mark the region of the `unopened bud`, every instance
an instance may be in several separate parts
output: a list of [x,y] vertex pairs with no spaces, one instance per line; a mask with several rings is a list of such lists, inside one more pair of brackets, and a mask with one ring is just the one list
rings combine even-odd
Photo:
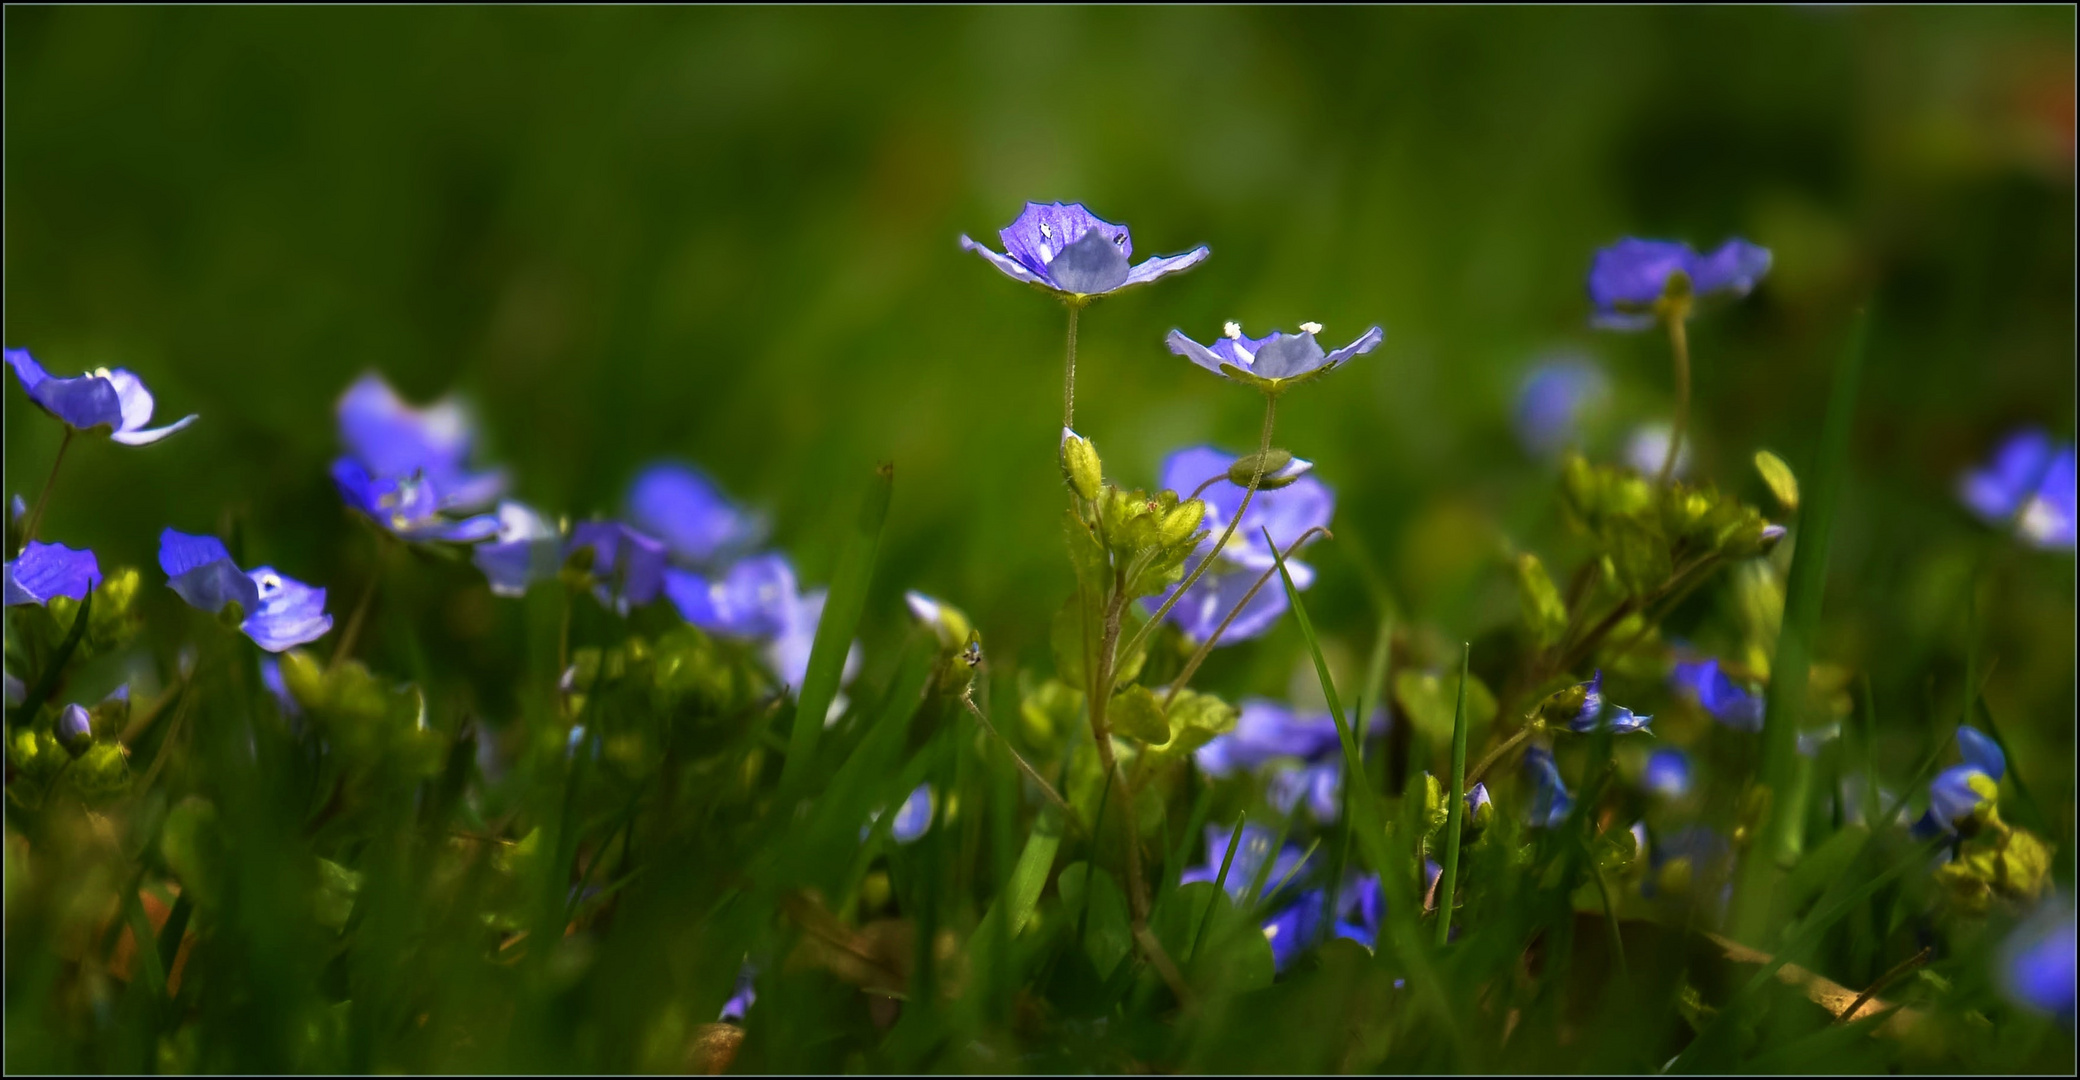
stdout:
[[[1310,467],[1311,463],[1297,461],[1288,451],[1274,448],[1261,454],[1251,454],[1238,458],[1229,465],[1227,476],[1229,483],[1245,488],[1255,479],[1260,490],[1266,490],[1290,483]],[[1275,482],[1275,478],[1289,472],[1289,476],[1281,482]],[[1290,468],[1296,463],[1301,466],[1296,472]]]
[[91,740],[92,735],[90,715],[85,708],[77,704],[70,704],[65,707],[55,725],[55,733],[59,742],[74,753],[80,752]]
[[1199,500],[1193,499],[1178,504],[1165,515],[1160,532],[1160,539],[1165,546],[1174,546],[1186,542],[1197,532],[1204,518],[1205,504]]
[[1082,499],[1093,499],[1098,495],[1102,484],[1102,463],[1092,443],[1064,427],[1060,450],[1060,459],[1065,481],[1071,490]]

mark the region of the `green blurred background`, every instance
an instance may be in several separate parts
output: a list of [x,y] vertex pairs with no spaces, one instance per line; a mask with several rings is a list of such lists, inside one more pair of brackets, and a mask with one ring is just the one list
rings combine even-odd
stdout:
[[[1952,478],[2021,421],[2073,431],[2073,14],[2070,9],[1102,10],[10,9],[6,10],[5,337],[58,373],[125,365],[149,381],[164,417],[201,412],[197,427],[155,448],[75,447],[43,532],[122,564],[151,565],[159,528],[240,528],[249,558],[331,587],[341,613],[366,579],[371,547],[330,490],[331,401],[367,367],[419,400],[458,389],[478,405],[487,457],[512,466],[519,495],[555,513],[611,512],[640,464],[667,454],[699,462],[735,495],[766,509],[811,584],[828,577],[842,518],[876,459],[897,463],[897,497],[864,635],[872,657],[900,624],[902,588],[920,588],[968,609],[1000,658],[1041,659],[1048,616],[1068,589],[1055,465],[1063,312],[955,247],[960,232],[991,240],[1027,199],[1079,201],[1134,228],[1137,252],[1214,251],[1192,274],[1101,303],[1084,316],[1078,421],[1119,479],[1147,484],[1167,450],[1208,440],[1241,450],[1256,433],[1257,401],[1164,351],[1171,326],[1208,341],[1227,318],[1256,329],[1318,319],[1337,342],[1382,323],[1385,347],[1283,405],[1279,437],[1339,492],[1338,542],[1315,550],[1317,619],[1360,642],[1373,622],[1356,559],[1378,565],[1403,612],[1443,637],[1476,637],[1514,616],[1502,543],[1559,551],[1550,467],[1527,458],[1510,430],[1511,399],[1530,364],[1572,352],[1600,362],[1618,389],[1598,453],[1670,406],[1664,343],[1589,329],[1582,281],[1592,250],[1627,233],[1714,243],[1738,233],[1775,250],[1776,268],[1754,298],[1695,323],[1697,472],[1762,501],[1749,456],[1766,446],[1805,469],[1848,312],[1874,295],[1878,311],[1831,583],[1824,658],[1872,672],[1884,723],[1921,732],[1963,665],[1967,584],[1987,582],[1982,649],[2000,658],[1987,699],[2024,748],[2071,754],[2073,558],[2025,552],[1968,519],[1951,498]],[[421,574],[383,600],[489,696],[514,659],[513,614],[458,567]],[[9,388],[5,486],[34,497],[60,433]],[[1290,625],[1265,642],[1222,651],[1209,686],[1280,690],[1293,657]]]

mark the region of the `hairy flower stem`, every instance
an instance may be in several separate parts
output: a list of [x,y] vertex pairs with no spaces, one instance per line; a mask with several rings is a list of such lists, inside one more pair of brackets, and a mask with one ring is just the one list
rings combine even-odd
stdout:
[[1089,834],[1073,807],[1046,779],[999,731],[981,710],[973,697],[975,680],[972,676],[959,697],[962,703],[992,737],[1002,744],[1023,772],[1036,783],[1053,804],[1062,811],[1067,822],[1079,832]]
[[68,425],[62,438],[49,474],[27,519],[21,542],[23,551],[34,540],[67,450],[76,433]]
[[1219,539],[1208,553],[1128,642],[1123,652],[1129,655],[1188,591],[1213,563],[1235,532],[1263,478],[1263,467],[1270,448],[1275,419],[1276,395],[1267,393],[1264,398],[1266,406],[1255,467],[1241,503]]
[[1068,319],[1064,390],[1064,409],[1063,428],[1073,428],[1078,324],[1082,301],[1067,301]]
[[1667,314],[1663,320],[1667,326],[1675,368],[1676,406],[1669,443],[1656,480],[1657,486],[1666,487],[1672,475],[1686,431],[1691,393],[1690,364],[1686,330],[1687,305],[1682,305]]

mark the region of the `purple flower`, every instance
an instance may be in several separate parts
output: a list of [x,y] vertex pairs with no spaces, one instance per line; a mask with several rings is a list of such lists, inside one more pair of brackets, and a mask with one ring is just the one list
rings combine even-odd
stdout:
[[1326,824],[1336,821],[1340,813],[1342,770],[1340,758],[1330,758],[1319,762],[1276,772],[1271,776],[1266,793],[1267,800],[1280,814],[1289,814],[1304,799],[1315,821]]
[[1205,259],[1209,253],[1205,245],[1180,255],[1153,258],[1130,268],[1132,245],[1129,229],[1097,218],[1080,204],[1045,204],[1029,202],[1019,217],[999,234],[1008,254],[1000,254],[962,234],[961,248],[977,252],[1006,276],[1069,298],[1082,299],[1104,295],[1189,269]]
[[[1304,863],[1306,854],[1296,845],[1288,843],[1273,856],[1272,846],[1278,837],[1270,830],[1255,824],[1246,823],[1225,883],[1225,890],[1236,902],[1242,902],[1267,859],[1272,862],[1263,887],[1267,890],[1274,888]],[[1187,869],[1181,877],[1183,883],[1212,882],[1218,879],[1221,861],[1225,857],[1233,830],[1210,824],[1206,828],[1207,864]]]
[[750,1008],[756,1000],[754,981],[759,971],[747,959],[741,967],[732,997],[723,1005],[718,1021],[741,1025]]
[[[1236,727],[1227,734],[1217,736],[1193,752],[1200,769],[1215,778],[1238,772],[1252,771],[1277,758],[1292,758],[1313,761],[1340,754],[1340,741],[1333,717],[1326,712],[1298,715],[1284,706],[1265,699],[1247,699],[1242,702]],[[1370,738],[1384,734],[1388,722],[1384,708],[1372,713],[1363,736]]]
[[[1258,490],[1217,560],[1167,615],[1190,638],[1203,641],[1212,634],[1262,575],[1276,566],[1273,554],[1263,541],[1263,530],[1268,528],[1298,589],[1306,590],[1315,576],[1310,566],[1291,557],[1291,549],[1310,529],[1327,526],[1334,512],[1334,494],[1314,476],[1303,475],[1288,486],[1271,491]],[[1185,567],[1187,576],[1208,553],[1242,503],[1246,489],[1225,478],[1234,456],[1207,445],[1174,452],[1164,462],[1160,486],[1186,497],[1210,480],[1200,497],[1206,508],[1202,526],[1209,533]],[[1220,639],[1225,646],[1267,633],[1289,606],[1283,586],[1274,576],[1241,610]],[[1150,611],[1167,601],[1174,587],[1145,603]]]
[[137,376],[127,370],[102,368],[73,378],[51,377],[25,349],[6,349],[4,355],[30,399],[42,409],[78,432],[106,426],[115,442],[133,446],[151,444],[188,426],[199,417],[193,414],[162,428],[148,429],[155,400]]
[[591,575],[600,582],[597,593],[602,602],[624,614],[633,606],[640,606],[655,600],[664,590],[666,567],[666,547],[662,542],[627,525],[614,521],[589,521],[575,525],[568,546],[569,553],[588,548],[593,552]]
[[1648,791],[1666,798],[1680,798],[1689,792],[1692,781],[1692,771],[1688,755],[1680,749],[1669,747],[1655,750],[1648,756],[1641,780],[1641,786]]
[[[783,555],[770,553],[743,560],[717,578],[674,567],[663,570],[664,591],[686,620],[704,630],[723,636],[762,642],[768,666],[782,683],[798,696],[828,591],[820,589],[801,594],[792,567]],[[849,649],[840,682],[849,683],[862,659],[856,642]],[[843,713],[843,695],[834,700],[828,722]]]
[[672,568],[666,570],[664,590],[687,621],[709,632],[737,638],[770,638],[779,635],[790,618],[791,609],[799,603],[796,579],[786,558],[774,552],[740,561],[720,577],[712,579],[698,573]]
[[511,597],[522,596],[533,582],[556,576],[561,560],[562,539],[556,527],[533,509],[516,501],[507,500],[500,503],[497,512],[497,531],[493,541],[476,546],[472,552],[473,561],[485,575],[494,594]]
[[1657,320],[1656,303],[1671,295],[1740,297],[1746,295],[1771,266],[1771,252],[1744,240],[1730,239],[1710,255],[1700,255],[1686,243],[1625,238],[1596,252],[1588,278],[1588,291],[1595,310],[1593,324],[1608,329],[1637,330],[1653,326]]
[[630,522],[664,541],[674,559],[690,566],[705,566],[756,545],[767,531],[763,519],[736,506],[702,471],[688,465],[663,461],[648,467],[633,482],[628,498]]
[[457,502],[443,493],[430,475],[417,471],[400,474],[373,475],[352,457],[341,457],[334,462],[330,473],[344,501],[383,528],[404,540],[473,543],[498,535],[500,520],[489,514],[453,519],[445,512]]
[[1991,738],[1971,726],[1961,725],[1956,731],[1956,738],[1963,762],[1942,771],[1931,784],[1929,810],[1917,827],[1918,835],[1931,836],[1938,832],[1955,832],[1959,823],[1971,817],[1985,800],[1973,785],[1974,778],[1990,781],[1997,785],[2005,775],[2005,755]]
[[1580,685],[1585,692],[1584,705],[1569,723],[1570,729],[1578,733],[1586,733],[1594,730],[1604,722],[1617,734],[1628,734],[1645,729],[1652,722],[1652,716],[1636,714],[1624,707],[1606,704],[1601,688],[1601,673],[1599,668],[1590,681]]
[[2027,428],[2011,433],[1996,450],[1989,464],[1966,472],[1958,480],[1958,496],[1968,509],[1987,523],[2003,529],[2012,527],[2029,543],[2039,548],[2072,550],[2075,546],[2076,489],[2074,444],[2054,440],[2041,429]]
[[99,584],[101,578],[96,557],[91,550],[73,550],[61,544],[31,541],[18,558],[4,563],[4,601],[6,606],[27,605],[46,605],[53,598],[63,596],[77,601],[82,600]]
[[1675,663],[1670,680],[1678,692],[1695,702],[1715,719],[1739,730],[1759,733],[1763,725],[1765,702],[1762,696],[1738,686],[1723,672],[1717,659],[1709,658],[1699,661]]
[[1550,751],[1540,746],[1534,746],[1524,751],[1523,767],[1534,783],[1534,790],[1527,820],[1532,827],[1555,827],[1564,822],[1573,807],[1572,796],[1567,790]]
[[1998,951],[1997,978],[2006,997],[2025,1008],[2062,1018],[2070,1025],[2075,1012],[2075,966],[2076,948],[2075,915],[2070,901],[2057,895],[2043,902],[2035,912],[2009,934]]
[[1325,353],[1314,337],[1321,325],[1306,322],[1297,336],[1275,330],[1264,338],[1246,337],[1238,323],[1226,323],[1223,336],[1210,348],[1187,337],[1175,328],[1165,338],[1171,351],[1218,375],[1273,391],[1326,373],[1355,356],[1373,351],[1383,340],[1383,330],[1376,325],[1344,347]]
[[1520,441],[1528,452],[1537,457],[1552,457],[1576,443],[1584,416],[1607,401],[1610,394],[1609,381],[1599,368],[1585,360],[1571,358],[1546,362],[1533,369],[1525,378],[1518,394],[1514,423]]
[[214,537],[190,535],[168,528],[161,533],[159,561],[172,589],[193,607],[216,614],[235,601],[243,614],[240,630],[266,651],[278,653],[321,637],[331,629],[333,620],[324,610],[325,591],[282,576],[269,566],[243,572],[233,562],[223,544]]
[[89,741],[92,737],[91,718],[88,710],[79,704],[68,704],[62,711],[55,725],[54,735],[61,744],[70,748]]
[[932,792],[928,784],[920,784],[898,809],[891,823],[891,834],[898,844],[909,844],[919,839],[928,831],[933,819],[933,801]]
[[377,479],[397,479],[417,474],[432,485],[442,511],[470,511],[491,505],[504,490],[508,481],[503,471],[474,472],[465,467],[474,439],[474,426],[468,412],[452,398],[424,408],[416,408],[404,402],[379,374],[370,370],[343,393],[336,410],[342,442],[363,473]]

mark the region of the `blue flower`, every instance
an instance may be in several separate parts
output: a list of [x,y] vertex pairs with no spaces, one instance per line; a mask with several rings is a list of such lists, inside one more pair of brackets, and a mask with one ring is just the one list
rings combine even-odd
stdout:
[[[1334,493],[1312,475],[1304,475],[1284,488],[1258,491],[1216,561],[1166,617],[1196,642],[1209,638],[1257,581],[1277,564],[1262,535],[1268,527],[1298,590],[1309,588],[1315,576],[1311,566],[1292,557],[1291,548],[1312,529],[1327,526],[1334,512]],[[1201,526],[1208,533],[1185,567],[1187,576],[1205,558],[1242,503],[1246,488],[1227,479],[1227,468],[1236,458],[1209,445],[1177,451],[1164,460],[1160,485],[1186,498],[1211,480],[1199,497],[1206,507]],[[1222,646],[1245,641],[1269,631],[1289,605],[1282,582],[1274,575],[1239,612],[1220,639]],[[1176,585],[1145,603],[1151,611],[1168,601]]]
[[214,537],[188,535],[169,528],[161,532],[159,560],[173,590],[192,606],[215,615],[235,601],[244,615],[240,630],[265,650],[278,653],[321,637],[331,629],[333,620],[324,610],[325,591],[282,576],[269,566],[243,572],[233,562],[223,544]]
[[532,508],[516,501],[506,500],[499,504],[497,512],[497,530],[493,541],[476,546],[472,552],[473,561],[485,575],[494,595],[521,597],[533,582],[555,576],[560,566],[563,542],[558,529]]
[[69,748],[74,747],[91,739],[91,717],[87,709],[78,704],[68,704],[62,711],[55,725],[54,734],[59,743]]
[[496,536],[500,529],[499,519],[488,514],[453,519],[446,512],[456,501],[442,493],[433,477],[421,472],[372,476],[358,461],[348,456],[335,460],[330,473],[344,501],[383,528],[404,540],[472,543]]
[[[1224,887],[1226,892],[1237,902],[1244,902],[1257,875],[1268,859],[1271,865],[1263,887],[1267,890],[1273,889],[1305,863],[1306,853],[1296,845],[1287,842],[1274,856],[1271,848],[1278,838],[1272,831],[1256,824],[1245,824]],[[1210,824],[1205,831],[1207,861],[1205,865],[1189,868],[1181,876],[1181,883],[1212,882],[1218,878],[1221,862],[1225,856],[1234,830]]]
[[4,601],[6,606],[27,605],[46,605],[52,598],[61,596],[82,601],[99,583],[101,578],[96,557],[91,550],[73,550],[61,544],[31,541],[18,558],[4,563]]
[[[674,567],[663,570],[663,589],[684,618],[712,634],[763,643],[766,662],[781,683],[797,696],[806,673],[815,635],[827,596],[826,589],[800,593],[792,567],[783,555],[770,553],[743,560],[717,578]],[[840,684],[850,683],[862,659],[856,642],[849,648]],[[844,697],[834,698],[827,723],[843,713]]]
[[2076,496],[2075,451],[2072,442],[2055,441],[2041,429],[2027,428],[2011,433],[1996,450],[1991,461],[1983,467],[1965,472],[1958,481],[1958,496],[1968,509],[1987,523],[2003,529],[2012,527],[2029,543],[2040,548],[2072,550],[2075,546]]
[[73,378],[52,378],[25,349],[6,349],[3,355],[33,403],[78,432],[106,426],[115,442],[133,446],[152,444],[192,424],[198,417],[192,414],[167,426],[148,430],[155,400],[137,376],[127,370],[102,368]]
[[1535,745],[1525,751],[1523,758],[1523,767],[1534,783],[1533,797],[1528,808],[1527,821],[1532,827],[1556,827],[1565,821],[1573,806],[1572,796],[1566,789],[1551,752],[1543,747]]
[[1997,978],[2005,996],[2022,1007],[2064,1019],[2070,1026],[2075,1013],[2075,969],[2076,947],[2075,916],[2071,903],[2062,896],[2046,900],[2031,916],[2013,930],[1998,949]]
[[1722,670],[1717,659],[1710,658],[1699,661],[1675,663],[1670,680],[1679,692],[1695,702],[1716,720],[1740,730],[1758,733],[1762,728],[1765,708],[1764,698],[1735,684]]
[[1601,672],[1599,668],[1590,681],[1580,685],[1585,692],[1584,705],[1569,722],[1569,728],[1578,733],[1586,733],[1595,730],[1602,722],[1618,734],[1628,734],[1645,729],[1653,719],[1651,715],[1638,715],[1623,706],[1607,705],[1601,690]]
[[624,614],[633,606],[641,606],[654,600],[664,591],[666,570],[666,548],[664,542],[617,521],[588,521],[576,525],[569,540],[568,553],[588,548],[594,554],[590,574],[601,583],[596,590],[601,602]]
[[929,829],[933,819],[933,797],[929,784],[920,784],[897,810],[891,825],[891,833],[897,843],[906,845],[920,839]]
[[1153,258],[1130,268],[1132,245],[1128,227],[1103,221],[1078,204],[1045,204],[1028,202],[1020,216],[999,234],[1008,254],[1000,254],[962,234],[961,247],[979,254],[1008,277],[1077,300],[1105,295],[1189,269],[1205,259],[1210,252],[1204,245],[1180,255]]
[[2005,755],[1991,738],[1969,725],[1961,725],[1956,731],[1956,738],[1963,762],[1942,771],[1931,784],[1928,811],[1916,827],[1916,835],[1926,837],[1942,832],[1956,832],[1959,824],[1972,817],[1986,799],[1975,787],[1974,778],[1998,785],[2005,775]]
[[491,505],[505,489],[508,481],[503,471],[475,472],[465,466],[474,440],[474,426],[468,413],[452,398],[421,409],[406,404],[377,372],[369,371],[342,395],[336,410],[342,442],[364,474],[377,479],[397,479],[417,474],[432,485],[443,511],[470,511]]
[[1275,331],[1260,339],[1246,336],[1237,322],[1226,323],[1223,336],[1210,348],[1187,337],[1175,328],[1165,338],[1171,351],[1218,375],[1269,390],[1276,390],[1327,373],[1351,358],[1371,351],[1383,341],[1383,330],[1376,325],[1344,347],[1325,353],[1314,337],[1322,329],[1318,323],[1303,323],[1299,335]]
[[1599,368],[1585,360],[1569,358],[1543,363],[1527,374],[1520,388],[1515,411],[1515,431],[1526,450],[1537,457],[1553,457],[1577,442],[1581,425],[1587,415],[1605,403],[1611,394],[1608,379]]
[[718,1020],[741,1025],[750,1008],[756,1000],[754,981],[758,973],[758,969],[747,960],[741,966],[732,997],[723,1005]]
[[661,462],[647,467],[632,484],[628,498],[630,522],[637,527],[663,540],[674,559],[690,566],[706,566],[754,546],[765,536],[765,520],[733,504],[705,474],[690,466],[673,462]]
[[1271,776],[1266,792],[1267,801],[1281,814],[1290,814],[1304,798],[1316,822],[1327,824],[1337,820],[1340,810],[1342,764],[1340,758],[1330,758],[1319,762],[1276,772]]
[[[1341,754],[1340,741],[1333,717],[1326,712],[1301,715],[1267,699],[1244,699],[1235,728],[1227,734],[1217,736],[1193,752],[1200,769],[1214,778],[1254,770],[1278,758],[1291,758],[1313,761]],[[1372,712],[1363,737],[1378,737],[1386,731],[1387,717],[1384,708]]]
[[1625,238],[1596,252],[1588,278],[1588,293],[1596,310],[1592,322],[1606,329],[1641,330],[1657,323],[1657,303],[1671,295],[1740,297],[1746,295],[1771,266],[1771,252],[1744,240],[1730,239],[1710,255],[1700,255],[1686,243]]
[[1681,798],[1689,792],[1692,782],[1692,769],[1689,757],[1683,750],[1664,746],[1649,754],[1641,778],[1641,786],[1649,792],[1671,799]]

